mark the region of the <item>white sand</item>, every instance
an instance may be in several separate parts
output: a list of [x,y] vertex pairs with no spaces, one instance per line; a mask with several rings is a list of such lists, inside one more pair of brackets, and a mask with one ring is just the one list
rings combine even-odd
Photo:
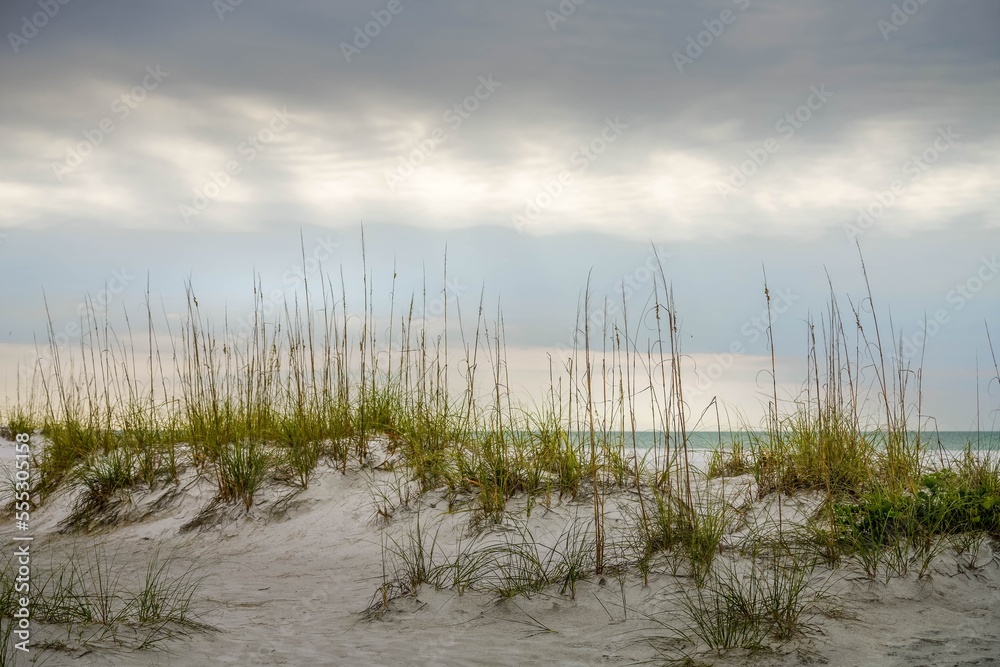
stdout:
[[[156,549],[191,558],[207,575],[196,599],[203,621],[219,629],[166,643],[166,651],[79,650],[63,630],[47,628],[37,636],[67,642],[71,650],[43,652],[45,665],[554,665],[632,664],[657,655],[643,639],[666,632],[645,618],[649,615],[680,624],[676,595],[690,584],[683,571],[674,577],[666,563],[657,560],[648,587],[634,570],[625,577],[590,578],[577,585],[575,599],[559,594],[558,586],[530,598],[498,601],[482,593],[441,591],[425,585],[415,597],[398,598],[380,618],[368,621],[363,614],[382,581],[382,531],[399,538],[416,519],[415,506],[397,511],[388,527],[373,521],[372,484],[391,484],[392,473],[349,470],[347,476],[322,465],[308,489],[299,493],[277,482],[266,488],[248,517],[240,508],[220,508],[202,528],[182,533],[181,528],[212,504],[213,485],[186,472],[181,487],[136,494],[126,513],[137,520],[86,534],[62,534],[59,527],[71,511],[73,496],[61,492],[35,513],[35,561],[64,557],[75,544],[101,542],[138,573]],[[819,628],[771,653],[748,656],[737,651],[712,661],[719,665],[815,663],[839,666],[1000,665],[1000,557],[987,542],[980,554],[980,570],[959,570],[957,556],[948,552],[935,561],[929,576],[919,581],[915,572],[887,584],[865,580],[854,567],[817,573],[831,587],[825,613],[810,619]],[[752,480],[746,476],[725,481],[725,495],[747,520],[733,522],[721,559],[740,559],[733,548],[753,525],[774,524],[778,500],[756,501]],[[448,505],[441,492],[431,492],[419,499],[420,522],[437,530],[438,547],[449,552],[468,531],[468,513],[447,513]],[[537,540],[552,541],[575,519],[592,520],[592,506],[584,499],[534,506],[529,524]],[[634,501],[634,495],[622,493],[608,499],[608,536],[612,540],[627,528],[619,508]],[[782,519],[801,519],[815,508],[816,498],[782,498]],[[497,542],[511,533],[494,529],[482,539]],[[3,543],[10,545],[12,519],[3,520]],[[722,481],[714,480],[706,488],[721,496]],[[0,451],[4,461],[12,460],[8,442]]]

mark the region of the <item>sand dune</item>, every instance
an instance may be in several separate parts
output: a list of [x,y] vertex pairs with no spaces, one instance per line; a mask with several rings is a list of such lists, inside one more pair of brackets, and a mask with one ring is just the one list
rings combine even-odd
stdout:
[[[390,537],[403,546],[419,520],[425,536],[434,536],[437,559],[443,561],[464,547],[470,553],[524,537],[515,525],[472,530],[470,513],[450,504],[443,492],[430,492],[395,510],[389,522],[377,519],[378,487],[398,487],[397,476],[390,471],[351,469],[345,474],[321,465],[308,489],[299,491],[274,481],[261,493],[251,510],[214,503],[214,486],[188,469],[177,486],[136,492],[94,520],[90,529],[68,529],[76,492],[60,491],[36,512],[34,559],[41,564],[67,557],[82,545],[102,544],[127,571],[141,572],[152,553],[172,553],[195,566],[204,579],[194,601],[203,622],[215,628],[163,643],[158,650],[134,651],[99,642],[86,647],[59,626],[37,628],[34,643],[48,641],[49,650],[34,649],[48,665],[474,665],[580,665],[629,664],[671,656],[668,626],[683,626],[682,591],[691,589],[690,573],[665,558],[651,563],[648,585],[636,569],[587,577],[561,592],[558,583],[528,597],[501,598],[479,591],[421,586],[415,595],[401,595],[382,608],[377,590],[395,572]],[[732,651],[706,659],[715,664],[923,665],[1000,665],[1000,549],[985,541],[972,568],[969,554],[941,553],[922,579],[915,573],[871,582],[856,566],[818,567],[811,576],[811,591],[825,594],[809,606],[805,633],[762,652]],[[717,562],[739,569],[748,565],[740,550],[750,535],[777,529],[778,506],[786,528],[804,520],[818,507],[819,497],[758,498],[751,475],[696,484],[700,501],[725,498],[733,510]],[[537,498],[528,516],[528,498],[518,497],[508,507],[541,546],[559,549],[574,525],[584,541],[594,514],[588,499]],[[605,507],[610,554],[628,538],[628,508],[637,506],[634,492],[610,494]],[[115,517],[114,525],[98,526],[102,517]]]

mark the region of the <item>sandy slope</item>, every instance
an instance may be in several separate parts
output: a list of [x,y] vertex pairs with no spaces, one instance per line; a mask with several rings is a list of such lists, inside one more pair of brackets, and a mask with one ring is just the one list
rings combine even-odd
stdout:
[[[666,632],[647,616],[679,624],[677,594],[687,584],[683,570],[674,577],[665,561],[657,564],[647,587],[637,573],[579,582],[573,599],[554,588],[533,597],[501,601],[477,592],[457,593],[424,585],[416,597],[400,597],[376,620],[363,615],[383,579],[383,532],[401,539],[417,518],[436,529],[439,549],[453,550],[460,539],[470,540],[469,514],[448,511],[441,493],[428,493],[408,509],[399,509],[387,527],[374,521],[372,485],[392,483],[391,473],[353,470],[346,475],[322,466],[308,489],[297,493],[284,484],[272,483],[247,517],[241,509],[212,507],[212,485],[188,472],[180,486],[138,493],[120,511],[134,519],[120,526],[66,534],[59,529],[72,508],[73,496],[60,493],[35,514],[35,558],[64,558],[78,543],[104,542],[119,560],[141,571],[153,551],[174,552],[192,560],[206,576],[197,600],[205,622],[219,629],[166,643],[164,651],[80,650],[62,630],[46,629],[42,636],[66,641],[70,650],[35,653],[41,665],[579,665],[628,664],[657,657],[645,639]],[[974,571],[960,569],[953,553],[938,558],[928,578],[918,581],[915,573],[887,584],[867,581],[851,568],[820,572],[817,584],[828,586],[829,596],[811,620],[817,629],[773,652],[749,656],[737,653],[713,660],[722,665],[759,664],[899,665],[1000,665],[1000,559],[988,544],[979,557],[987,565]],[[741,512],[724,543],[734,546],[753,524],[766,525],[777,516],[777,500],[754,501],[752,480],[745,476],[707,486],[715,496],[725,494]],[[554,544],[573,522],[593,519],[587,499],[561,502],[553,498],[549,506],[535,504],[528,524],[537,540]],[[632,502],[629,493],[608,499],[608,534],[612,539],[626,535],[627,522],[619,508]],[[815,499],[807,497],[782,500],[783,520],[805,517],[815,506]],[[496,529],[481,536],[484,543],[502,541],[510,532]],[[10,519],[3,521],[2,541],[10,545]],[[731,547],[719,558],[739,560]],[[10,460],[9,443],[2,449],[3,461]],[[196,517],[201,525],[187,530]]]

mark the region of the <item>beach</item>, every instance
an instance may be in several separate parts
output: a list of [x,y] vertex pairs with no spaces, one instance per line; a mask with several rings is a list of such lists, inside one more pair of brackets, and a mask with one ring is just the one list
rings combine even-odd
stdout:
[[0,667],[656,665],[666,667],[1000,667],[1000,123],[999,2],[854,2],[503,2],[156,0],[141,3],[4,0],[0,103]]
[[[58,624],[40,624],[33,639],[46,664],[109,665],[338,665],[355,664],[392,665],[594,665],[677,660],[696,649],[680,638],[691,634],[683,600],[697,591],[690,564],[663,554],[651,560],[645,577],[625,555],[638,501],[634,491],[609,492],[603,501],[609,553],[622,564],[595,576],[591,556],[582,555],[579,580],[557,582],[512,594],[494,564],[480,581],[456,585],[457,574],[447,568],[410,589],[401,555],[409,552],[418,524],[430,568],[450,562],[458,552],[482,553],[497,545],[532,544],[543,559],[592,548],[593,506],[584,493],[574,499],[517,495],[507,501],[508,520],[476,528],[470,498],[450,500],[444,490],[400,495],[398,471],[380,470],[376,455],[369,466],[353,466],[345,472],[321,463],[307,490],[293,490],[271,479],[248,511],[216,502],[213,484],[188,469],[174,485],[130,493],[113,512],[114,524],[82,532],[65,528],[79,491],[58,492],[34,514],[32,553],[37,568],[100,545],[103,557],[128,578],[142,573],[151,556],[171,554],[178,572],[193,568],[200,583],[192,601],[199,625],[144,651],[126,649],[87,624],[73,624],[71,633]],[[809,568],[802,594],[801,626],[785,639],[766,641],[767,648],[695,652],[705,664],[958,665],[991,665],[1000,660],[1000,550],[995,539],[978,543],[974,554],[943,547],[922,574],[916,559],[905,574],[880,572],[871,578],[849,559],[835,567],[819,564]],[[752,474],[704,480],[707,452],[693,455],[695,504],[705,507],[723,502],[729,510],[713,568],[746,574],[755,562],[767,572],[766,557],[749,555],[758,540],[803,525],[822,503],[821,493],[759,497]],[[388,495],[391,488],[398,505],[388,520],[378,514]],[[386,455],[386,442],[373,442],[373,451]],[[517,558],[504,562],[511,577]]]

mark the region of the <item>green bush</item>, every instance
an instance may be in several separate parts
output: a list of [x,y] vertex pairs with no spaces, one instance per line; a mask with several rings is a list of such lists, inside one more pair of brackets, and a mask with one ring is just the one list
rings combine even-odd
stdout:
[[945,469],[923,476],[917,494],[891,493],[881,490],[865,494],[857,503],[838,503],[834,505],[835,522],[841,537],[851,544],[888,545],[907,538],[915,544],[929,537],[942,534],[948,535],[978,531],[1000,535],[1000,494],[989,480],[972,480],[967,476]]

